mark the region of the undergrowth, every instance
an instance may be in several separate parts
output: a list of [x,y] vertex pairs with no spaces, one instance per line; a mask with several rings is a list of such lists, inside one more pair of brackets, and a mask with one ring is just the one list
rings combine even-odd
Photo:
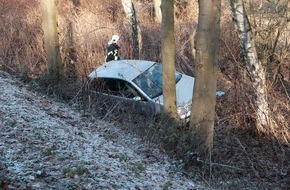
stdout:
[[[225,96],[217,98],[214,146],[211,160],[201,160],[197,155],[189,155],[188,136],[189,129],[186,125],[172,124],[165,116],[153,117],[141,117],[127,110],[119,111],[111,110],[114,106],[101,107],[97,106],[98,109],[88,109],[87,102],[80,102],[82,111],[86,110],[86,112],[96,111],[98,117],[116,122],[125,130],[137,134],[149,143],[158,145],[174,158],[182,161],[183,165],[198,173],[198,178],[208,181],[210,186],[221,186],[225,184],[216,184],[219,179],[229,180],[228,189],[243,189],[247,180],[259,187],[258,180],[266,186],[272,187],[277,184],[286,189],[290,178],[289,153],[290,130],[289,125],[290,118],[289,111],[290,94],[289,67],[289,47],[286,30],[281,30],[277,46],[273,47],[273,39],[261,40],[266,30],[260,26],[263,32],[257,40],[257,48],[260,59],[268,50],[267,59],[263,59],[267,69],[268,83],[267,87],[269,107],[276,125],[275,130],[266,135],[258,135],[255,126],[255,108],[253,104],[253,88],[245,70],[237,36],[231,23],[231,17],[227,3],[223,2],[223,14],[221,23],[222,31],[221,36],[218,79],[218,89],[226,92]],[[110,1],[105,3],[100,1],[85,1],[75,6],[71,3],[66,3],[62,0],[58,1],[60,47],[65,70],[65,79],[60,83],[56,85],[45,77],[47,64],[43,47],[43,32],[41,28],[41,14],[38,0],[19,2],[15,0],[0,0],[0,31],[1,35],[0,54],[0,69],[11,73],[29,83],[31,89],[70,102],[77,100],[82,93],[88,74],[103,63],[107,44],[112,35],[118,33],[121,37],[121,53],[124,58],[130,58],[131,26],[125,18],[120,2]],[[186,9],[180,1],[177,6],[176,35],[176,67],[179,71],[194,76],[194,57],[191,45],[192,36],[197,25],[198,12],[194,3],[187,6],[196,9]],[[155,61],[161,61],[160,52],[160,24],[153,22],[150,12],[151,7],[138,5],[135,9],[139,11],[140,27],[142,32],[143,46],[140,58]],[[0,184],[4,187],[8,180],[0,174]],[[70,78],[70,64],[74,64],[74,78]],[[70,38],[67,32],[73,30]],[[194,176],[193,172],[188,172],[187,175]],[[138,167],[133,170],[139,171]]]

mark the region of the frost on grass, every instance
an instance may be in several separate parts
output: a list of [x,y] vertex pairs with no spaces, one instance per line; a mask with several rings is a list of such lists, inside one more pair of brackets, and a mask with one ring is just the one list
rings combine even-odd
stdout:
[[112,124],[101,121],[88,119],[66,105],[28,91],[22,83],[13,78],[8,74],[0,71],[0,188],[15,189],[126,189],[203,189],[202,187],[181,175],[181,172],[176,172],[167,158],[156,149],[149,150],[155,155],[148,157],[146,144],[136,137],[125,134]]

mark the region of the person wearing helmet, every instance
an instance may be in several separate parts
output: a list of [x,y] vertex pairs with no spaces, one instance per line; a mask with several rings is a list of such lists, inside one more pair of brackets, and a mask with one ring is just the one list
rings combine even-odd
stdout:
[[107,53],[106,58],[106,62],[108,62],[114,60],[118,60],[120,59],[119,55],[119,51],[120,47],[117,44],[117,43],[120,38],[121,37],[117,35],[113,35],[111,40],[108,42]]

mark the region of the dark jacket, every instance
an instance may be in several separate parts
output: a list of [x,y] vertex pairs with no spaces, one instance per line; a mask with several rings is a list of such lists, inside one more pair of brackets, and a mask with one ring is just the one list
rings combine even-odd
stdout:
[[118,60],[120,59],[118,53],[118,52],[120,48],[116,43],[114,43],[110,44],[107,48],[107,52],[106,61],[107,62],[114,60]]

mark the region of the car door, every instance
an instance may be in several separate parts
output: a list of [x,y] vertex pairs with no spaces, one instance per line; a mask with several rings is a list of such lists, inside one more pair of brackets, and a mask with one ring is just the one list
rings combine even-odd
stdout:
[[97,100],[103,104],[110,105],[112,105],[119,108],[124,109],[130,110],[134,112],[139,113],[146,114],[147,116],[151,116],[156,114],[156,106],[154,102],[150,101],[143,96],[134,86],[127,81],[119,79],[109,78],[97,78],[99,79],[95,80],[93,85],[97,93],[96,92],[97,98]]

